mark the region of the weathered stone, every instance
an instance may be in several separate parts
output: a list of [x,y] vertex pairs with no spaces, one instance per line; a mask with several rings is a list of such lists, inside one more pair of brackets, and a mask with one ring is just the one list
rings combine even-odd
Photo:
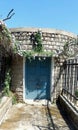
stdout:
[[20,48],[20,50],[27,50],[27,45],[21,45]]
[[[61,69],[61,65],[57,55],[58,51],[61,52],[62,49],[63,51],[63,46],[64,46],[66,42],[72,42],[72,43],[76,41],[77,37],[78,36],[71,33],[60,30],[52,29],[41,29],[42,33],[42,44],[45,52],[47,52],[48,50],[48,52],[52,50],[54,53],[55,51],[54,64],[54,86],[51,87],[54,87],[53,93],[54,91],[53,95],[55,95],[54,99],[55,97],[56,99],[58,94],[59,96],[59,90],[61,91],[62,86],[61,77],[62,74]],[[22,57],[18,55],[17,57],[13,57],[12,62],[12,89],[14,88],[17,94],[20,99],[23,99],[23,57]],[[33,45],[30,39],[32,33],[36,33],[38,30],[37,28],[33,29],[35,28],[19,28],[15,29],[10,29],[13,35],[14,34],[16,38],[20,43],[22,51],[23,50],[30,50],[31,52],[32,48],[32,44]],[[55,57],[57,57],[56,61],[55,58]],[[58,88],[60,89],[57,89]]]
[[[13,56],[12,61],[12,90],[14,91],[15,89],[16,93],[17,93],[18,89],[20,89],[22,93],[23,89],[23,86],[22,88],[23,84],[23,61],[22,57],[18,56],[17,58],[16,56],[16,60]],[[21,94],[19,93],[18,93],[19,96]],[[23,93],[22,94],[23,96]],[[21,96],[21,98],[22,98],[22,97]],[[19,98],[19,100],[20,100],[20,99]]]

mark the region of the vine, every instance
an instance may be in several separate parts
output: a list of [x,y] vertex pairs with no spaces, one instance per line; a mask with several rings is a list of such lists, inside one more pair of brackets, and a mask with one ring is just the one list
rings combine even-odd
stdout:
[[42,45],[41,33],[38,31],[35,35],[35,46],[34,50],[37,52],[41,52],[43,48]]
[[41,52],[43,50],[42,41],[42,36],[40,31],[38,30],[39,31],[35,34],[32,34],[31,36],[31,40],[33,43],[33,48],[35,52]]
[[5,77],[4,86],[4,90],[3,91],[4,95],[9,96],[10,96],[10,85],[11,79],[10,72],[10,68],[6,73]]
[[1,41],[6,40],[9,45],[11,42],[11,34],[5,25],[4,22],[0,21],[0,42],[3,42]]
[[[10,55],[12,51],[13,46],[12,45],[12,36],[10,32],[5,25],[3,21],[0,21],[0,50],[1,54],[6,55]],[[4,51],[2,49],[3,47]]]
[[54,53],[52,52],[47,52],[49,51],[45,52],[46,51],[38,52],[37,53],[33,50],[31,51],[21,51],[21,55],[25,57],[30,60],[34,59],[36,59],[34,58],[38,56],[40,60],[40,58],[41,56],[41,59],[45,59],[47,55],[47,57],[49,57],[53,56]]

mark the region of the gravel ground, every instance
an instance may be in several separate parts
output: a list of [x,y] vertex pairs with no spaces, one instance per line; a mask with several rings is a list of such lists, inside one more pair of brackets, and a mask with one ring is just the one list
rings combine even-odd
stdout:
[[73,126],[71,126],[72,123],[67,120],[65,115],[64,113],[64,118],[61,114],[58,108],[55,104],[50,106],[47,103],[47,106],[37,105],[30,105],[24,104],[18,103],[20,104],[13,105],[11,109],[9,111],[5,118],[5,119],[1,125],[0,126],[0,130],[75,130]]

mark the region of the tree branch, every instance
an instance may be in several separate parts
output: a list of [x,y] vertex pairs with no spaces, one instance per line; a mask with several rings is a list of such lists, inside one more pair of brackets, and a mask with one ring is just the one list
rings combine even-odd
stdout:
[[5,19],[2,20],[5,21],[12,18],[12,16],[16,13],[13,13],[14,9],[10,9],[12,10],[10,11]]

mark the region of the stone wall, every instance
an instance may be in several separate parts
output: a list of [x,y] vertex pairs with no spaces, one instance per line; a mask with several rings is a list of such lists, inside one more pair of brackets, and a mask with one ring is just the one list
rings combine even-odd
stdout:
[[12,58],[12,69],[11,67],[12,71],[12,83],[11,88],[13,92],[15,92],[18,100],[21,101],[23,100],[23,58],[18,55],[14,56]]
[[[61,52],[63,50],[63,46],[68,42],[69,43],[75,43],[77,39],[77,36],[71,33],[59,30],[51,29],[41,29],[42,35],[42,41],[44,42],[42,42],[44,50],[44,51],[48,51],[52,52],[53,51],[55,52],[55,56],[52,57],[56,57],[54,59],[54,80],[53,89],[54,87],[52,94],[55,100],[57,98],[61,91],[62,87],[62,79],[63,65],[64,59],[59,58],[58,60],[57,54]],[[16,58],[14,57],[12,61],[12,68],[13,72],[12,75],[13,73],[12,82],[12,90],[13,88],[15,92],[16,91],[17,94],[19,99],[22,100],[23,98],[23,58],[19,56],[18,55],[18,59],[16,56]],[[30,38],[30,37],[32,33],[36,33],[39,29],[35,28],[14,28],[10,29],[12,33],[15,37],[17,41],[19,41],[21,51],[22,50],[32,50],[33,46],[32,48],[32,44]]]
[[12,33],[12,35],[13,33],[17,41],[19,41],[21,51],[22,50],[31,50],[32,48],[32,43],[30,39],[32,33],[35,33],[39,30],[42,32],[42,42],[44,50],[45,51],[53,51],[55,54],[56,56],[58,52],[59,54],[61,50],[62,52],[63,48],[64,44],[65,46],[65,43],[69,42],[67,43],[75,43],[77,38],[77,35],[75,35],[71,33],[59,30],[47,29],[41,29],[41,30],[36,28],[13,28],[15,29],[10,29]]

